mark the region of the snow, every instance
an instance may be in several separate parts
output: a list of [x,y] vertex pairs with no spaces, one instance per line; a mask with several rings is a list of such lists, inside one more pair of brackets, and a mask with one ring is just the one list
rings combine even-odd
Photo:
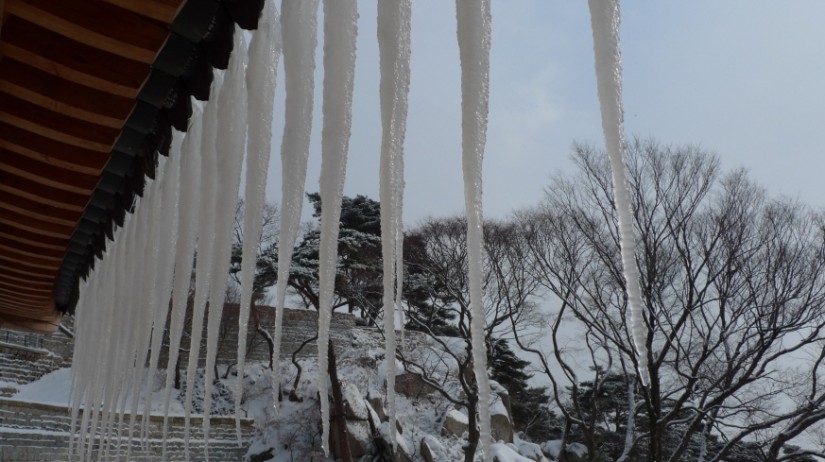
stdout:
[[[9,399],[17,401],[39,403],[63,406],[70,406],[71,398],[70,384],[72,375],[72,368],[61,368],[45,375],[38,380],[18,387],[18,392]],[[156,392],[163,389],[163,372],[158,372],[154,374],[150,374],[149,389],[144,392],[144,396],[149,396],[149,391]],[[152,393],[149,409],[154,413],[163,413],[165,406],[163,395]],[[172,404],[169,411],[169,415],[184,415],[184,408],[177,399],[177,393],[172,393]],[[145,401],[141,400],[138,404],[138,409],[142,412],[145,407]]]
[[515,450],[506,444],[500,443],[495,443],[490,445],[488,454],[489,454],[490,459],[499,462],[536,462],[533,460],[522,456]]
[[647,331],[643,317],[640,278],[635,258],[635,245],[630,195],[627,185],[626,167],[623,160],[624,136],[621,78],[621,61],[619,40],[620,13],[618,0],[589,0],[593,35],[597,83],[606,148],[609,155],[613,178],[615,206],[617,211],[621,254],[625,280],[632,337],[637,356],[639,377],[643,386],[647,386],[649,382],[647,367],[648,355],[646,344]]
[[[253,35],[249,50],[249,65],[247,73],[248,128],[245,197],[246,205],[243,226],[241,289],[237,351],[237,372],[239,377],[244,377],[248,322],[256,269],[257,254],[263,226],[263,213],[271,148],[272,126],[277,69],[281,51],[281,28],[278,14],[273,1],[268,1],[264,3],[258,28]],[[243,381],[238,379],[235,392],[236,428],[240,440],[240,410]]]
[[447,416],[451,418],[457,422],[464,424],[468,424],[469,420],[467,415],[460,411],[455,409],[451,409],[451,410],[447,412]]
[[479,392],[479,406],[480,442],[485,461],[491,461],[490,388],[488,381],[484,325],[485,314],[482,299],[482,163],[486,141],[489,93],[490,11],[489,0],[479,2],[456,2],[457,32],[461,66],[462,121],[462,152],[465,204],[467,223],[468,278],[469,282],[473,368]]

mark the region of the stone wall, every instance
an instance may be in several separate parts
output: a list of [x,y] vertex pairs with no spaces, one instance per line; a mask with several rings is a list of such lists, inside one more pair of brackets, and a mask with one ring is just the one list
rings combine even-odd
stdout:
[[[0,341],[0,381],[21,385],[32,382],[63,365],[64,358],[44,349],[23,346]],[[5,394],[0,389],[0,397]]]
[[[317,310],[285,309],[282,335],[281,358],[288,359],[299,348],[303,342],[314,337],[317,333]],[[275,323],[275,308],[267,306],[256,306],[248,322],[247,361],[269,361],[269,348],[265,339],[256,329],[259,325],[269,334],[273,334]],[[219,347],[217,357],[218,364],[235,364],[237,356],[237,342],[239,318],[239,305],[227,304],[224,309],[220,332]],[[333,343],[338,344],[352,341],[352,330],[355,326],[355,319],[352,315],[334,312],[330,327],[330,338]],[[301,350],[298,357],[308,357],[317,355],[316,341],[312,341]],[[206,350],[205,330],[198,364],[205,366]],[[159,367],[165,368],[169,352],[164,348],[161,352]],[[188,349],[189,338],[185,335],[183,348]],[[182,358],[181,366],[185,368],[186,358]]]
[[[68,461],[68,449],[71,426],[71,418],[67,407],[38,403],[30,403],[0,398],[0,460],[7,462],[40,461]],[[252,420],[246,419],[241,420],[243,445],[239,448],[236,434],[234,417],[213,417],[211,421],[208,447],[204,444],[201,417],[192,417],[191,424],[190,456],[187,460],[184,449],[183,417],[170,417],[166,459],[162,457],[162,416],[151,416],[148,425],[148,445],[144,448],[140,439],[132,441],[129,461],[141,462],[171,460],[186,460],[199,461],[206,460],[204,448],[208,448],[209,459],[213,461],[239,461],[245,453],[254,430]],[[122,444],[111,448],[108,453],[99,454],[99,439],[95,445],[93,460],[118,460],[125,459],[127,444],[125,434]],[[125,421],[130,420],[127,414]]]

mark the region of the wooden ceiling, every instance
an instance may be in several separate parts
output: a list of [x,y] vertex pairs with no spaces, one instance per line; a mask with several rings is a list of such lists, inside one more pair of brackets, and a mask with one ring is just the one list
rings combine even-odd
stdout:
[[230,51],[234,23],[253,29],[263,0],[74,0],[0,0],[3,21],[0,31],[0,327],[47,332],[56,330],[61,313],[75,309],[78,282],[103,254],[114,227],[122,223],[124,213],[132,210],[135,195],[142,194],[144,175],[152,176],[158,152],[166,155],[172,127],[185,130],[191,111],[191,96],[206,100],[213,67],[224,67]]

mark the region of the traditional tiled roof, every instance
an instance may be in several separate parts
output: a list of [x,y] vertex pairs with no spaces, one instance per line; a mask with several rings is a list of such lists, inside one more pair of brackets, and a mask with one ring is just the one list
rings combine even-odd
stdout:
[[0,326],[52,332],[61,313],[73,312],[78,296],[78,282],[93,268],[136,200],[142,194],[146,176],[153,178],[158,155],[168,155],[172,128],[185,132],[192,110],[190,97],[207,100],[214,68],[227,68],[236,23],[246,29],[254,29],[264,0],[1,0],[2,24],[0,31]]

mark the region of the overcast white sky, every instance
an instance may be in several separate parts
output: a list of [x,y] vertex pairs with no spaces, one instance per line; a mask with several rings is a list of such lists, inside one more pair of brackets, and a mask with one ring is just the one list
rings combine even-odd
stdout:
[[[825,205],[823,132],[825,128],[825,2],[814,0],[787,2],[744,0],[693,0],[689,2],[623,1],[622,45],[624,68],[624,98],[627,135],[653,136],[665,144],[693,143],[720,155],[724,168],[748,167],[754,179],[774,193],[789,194],[817,207]],[[512,210],[538,203],[551,172],[570,170],[568,156],[574,140],[603,146],[595,84],[590,23],[586,0],[492,0],[491,102],[484,179],[485,216],[506,217]],[[460,72],[456,39],[454,2],[446,0],[413,0],[412,76],[405,155],[406,163],[405,221],[409,227],[425,216],[462,213],[463,203],[460,161]],[[360,17],[352,135],[345,195],[365,194],[377,199],[380,132],[375,0],[359,1]],[[279,73],[268,200],[280,202],[280,140],[283,124],[283,69]],[[306,190],[317,191],[320,161],[322,38],[319,34],[316,111]]]

